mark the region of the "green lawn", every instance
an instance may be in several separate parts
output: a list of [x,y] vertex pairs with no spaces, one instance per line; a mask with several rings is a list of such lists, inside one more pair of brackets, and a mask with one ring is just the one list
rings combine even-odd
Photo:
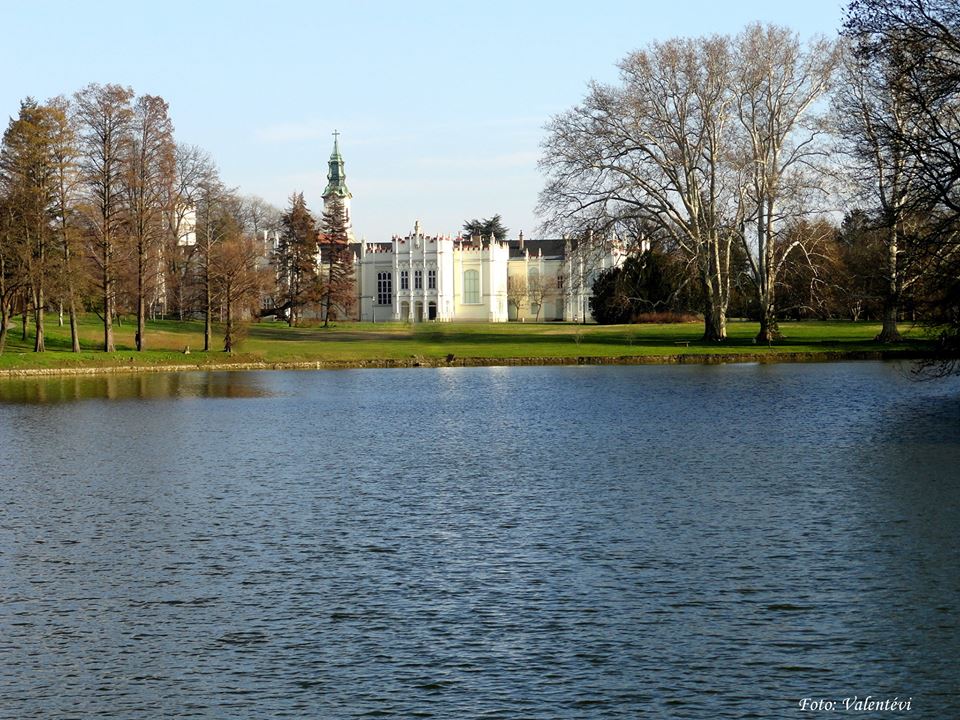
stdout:
[[[880,328],[879,324],[838,321],[786,322],[782,324],[785,339],[770,346],[752,343],[759,326],[751,322],[731,322],[727,343],[703,343],[701,324],[596,326],[555,323],[463,323],[406,325],[397,323],[339,323],[328,329],[316,326],[290,328],[281,323],[267,322],[247,326],[246,335],[233,355],[222,353],[222,329],[215,327],[214,352],[202,353],[203,322],[153,321],[148,323],[145,352],[134,351],[135,324],[128,321],[115,328],[116,353],[106,354],[98,350],[102,342],[102,325],[95,315],[84,316],[81,325],[82,353],[69,353],[69,328],[58,326],[56,315],[47,317],[46,353],[32,353],[32,337],[23,342],[19,327],[10,331],[5,351],[0,357],[0,369],[53,368],[241,363],[279,363],[443,360],[452,354],[456,359],[618,357],[650,355],[665,356],[734,353],[763,354],[883,351],[892,349],[872,341]],[[907,341],[892,350],[906,352],[922,352],[930,346],[922,330],[903,326]]]

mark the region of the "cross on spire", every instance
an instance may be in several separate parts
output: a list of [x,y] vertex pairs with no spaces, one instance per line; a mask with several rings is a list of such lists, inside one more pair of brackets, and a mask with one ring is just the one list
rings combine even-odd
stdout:
[[340,133],[335,129],[332,134],[334,137],[336,142],[338,141],[338,137]]

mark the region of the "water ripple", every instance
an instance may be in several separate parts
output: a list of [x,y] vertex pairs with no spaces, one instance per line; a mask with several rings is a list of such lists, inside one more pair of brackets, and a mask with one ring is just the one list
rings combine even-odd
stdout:
[[793,715],[800,697],[887,694],[914,697],[914,717],[960,716],[953,661],[960,643],[960,538],[960,382],[914,385],[889,364],[867,363],[812,366],[464,369],[275,373],[133,384],[139,402],[117,402],[115,386],[107,399],[35,404],[42,392],[20,387],[31,404],[0,403],[0,447],[23,449],[0,458],[0,715],[15,718],[585,718],[779,718]]

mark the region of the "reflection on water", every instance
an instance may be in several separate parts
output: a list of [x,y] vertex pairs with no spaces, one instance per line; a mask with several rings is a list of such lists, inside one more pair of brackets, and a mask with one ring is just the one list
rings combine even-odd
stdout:
[[889,363],[849,363],[832,365],[516,368],[254,373],[180,376],[161,396],[224,396],[232,383],[262,394],[256,401],[124,402],[0,403],[0,715],[15,718],[475,718],[791,718],[801,698],[912,698],[911,718],[960,718],[956,662],[960,638],[960,378],[918,385]]
[[268,394],[254,373],[225,371],[219,372],[192,372],[172,372],[78,376],[61,376],[37,378],[19,378],[0,380],[0,402],[19,403],[53,403],[96,399],[111,400],[158,400],[176,398],[228,398],[261,397]]

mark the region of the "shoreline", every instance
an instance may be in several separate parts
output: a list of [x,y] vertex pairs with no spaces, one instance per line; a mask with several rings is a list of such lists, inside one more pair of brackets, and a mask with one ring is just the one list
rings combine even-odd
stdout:
[[684,353],[659,355],[506,357],[435,357],[413,356],[403,359],[333,360],[306,361],[194,363],[45,368],[0,369],[0,378],[17,378],[179,372],[216,371],[381,369],[467,367],[599,365],[667,365],[690,364],[699,365],[749,363],[814,363],[852,361],[909,361],[935,359],[934,353],[911,350],[900,350],[742,353]]

